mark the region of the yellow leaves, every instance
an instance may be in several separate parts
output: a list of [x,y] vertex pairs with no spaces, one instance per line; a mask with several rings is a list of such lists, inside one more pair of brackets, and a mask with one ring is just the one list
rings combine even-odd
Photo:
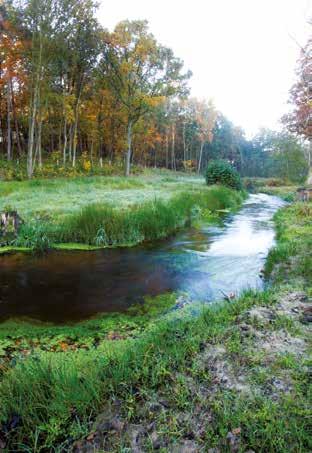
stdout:
[[88,172],[91,170],[91,164],[90,160],[84,160],[82,165],[84,170]]
[[166,98],[163,96],[156,96],[152,97],[147,97],[145,98],[145,102],[151,107],[155,107],[163,103],[164,103]]

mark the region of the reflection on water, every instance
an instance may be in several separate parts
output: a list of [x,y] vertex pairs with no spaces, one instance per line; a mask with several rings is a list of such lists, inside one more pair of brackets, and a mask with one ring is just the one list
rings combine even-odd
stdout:
[[159,243],[127,249],[104,250],[93,252],[54,252],[44,256],[18,255],[0,257],[0,319],[19,316],[23,316],[56,322],[77,321],[101,312],[123,311],[133,303],[140,301],[146,295],[156,295],[169,290],[187,291],[192,298],[203,301],[210,301],[221,297],[221,291],[238,293],[245,288],[259,288],[262,283],[258,272],[263,266],[265,257],[274,240],[272,217],[274,212],[284,204],[279,198],[262,194],[250,195],[239,213],[226,219],[221,226],[204,226],[199,230],[191,229],[180,233],[175,237]]

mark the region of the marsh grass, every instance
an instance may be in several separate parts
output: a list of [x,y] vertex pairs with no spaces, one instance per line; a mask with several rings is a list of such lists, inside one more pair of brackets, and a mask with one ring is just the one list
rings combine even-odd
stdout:
[[166,237],[181,228],[204,216],[207,221],[207,211],[212,215],[223,209],[236,209],[242,202],[244,194],[219,186],[211,188],[187,192],[181,192],[175,195],[170,200],[155,199],[123,208],[114,207],[107,203],[93,203],[84,207],[80,210],[70,214],[56,224],[42,217],[24,224],[14,245],[28,247],[40,251],[51,248],[57,243],[80,243],[102,247],[111,246],[127,246],[137,244],[146,241],[151,241]]

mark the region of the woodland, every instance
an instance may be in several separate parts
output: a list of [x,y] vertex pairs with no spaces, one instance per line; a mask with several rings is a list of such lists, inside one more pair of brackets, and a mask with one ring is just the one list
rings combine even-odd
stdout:
[[220,112],[211,100],[197,99],[189,96],[189,81],[192,75],[172,50],[161,45],[152,34],[146,21],[125,21],[117,24],[113,33],[107,30],[97,21],[95,3],[91,0],[35,0],[26,2],[8,1],[0,4],[0,138],[1,176],[6,179],[19,179],[82,173],[114,174],[117,170],[129,176],[131,166],[156,167],[201,173],[210,159],[226,159],[244,176],[280,177],[296,181],[304,180],[311,162],[311,150],[307,140],[311,134],[307,93],[309,85],[311,41],[302,50],[299,65],[298,81],[291,90],[291,100],[295,108],[282,119],[287,127],[283,132],[261,130],[251,139]]

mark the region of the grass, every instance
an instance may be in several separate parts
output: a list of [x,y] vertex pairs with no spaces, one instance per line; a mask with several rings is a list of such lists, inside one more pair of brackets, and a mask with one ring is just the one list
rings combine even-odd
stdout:
[[89,176],[68,178],[42,179],[36,179],[29,181],[0,181],[0,211],[7,206],[17,210],[26,223],[36,217],[45,218],[53,222],[58,221],[74,213],[91,204],[101,203],[110,205],[121,209],[158,198],[164,200],[168,200],[175,194],[182,191],[191,191],[204,186],[203,178],[161,170],[147,170],[141,175],[126,178],[121,176]]
[[[24,360],[18,361],[13,369],[6,373],[1,384],[2,421],[7,421],[14,414],[22,414],[19,428],[10,434],[10,448],[18,450],[23,446],[31,451],[67,449],[74,439],[86,435],[91,428],[90,422],[96,413],[108,411],[116,399],[123,401],[120,415],[130,423],[138,423],[145,403],[154,395],[165,398],[170,409],[165,419],[157,418],[158,429],[167,430],[166,436],[176,440],[186,434],[175,427],[175,416],[182,411],[193,412],[199,402],[188,386],[189,378],[207,386],[211,378],[195,365],[196,359],[205,343],[217,344],[225,342],[230,346],[237,342],[237,336],[232,328],[241,313],[255,305],[271,305],[274,298],[271,292],[258,293],[248,292],[233,304],[216,304],[207,308],[197,320],[187,316],[172,315],[148,328],[139,338],[113,342],[104,342],[96,348],[59,353],[39,352]],[[263,395],[238,395],[233,391],[226,390],[210,400],[206,400],[201,410],[213,412],[213,418],[207,426],[204,436],[206,445],[217,445],[231,429],[239,427],[243,433],[243,445],[264,452],[307,451],[310,444],[307,428],[309,423],[305,376],[301,374],[297,379],[298,389],[294,397],[282,399],[278,404]],[[115,451],[115,446],[111,445],[108,451]],[[292,446],[292,450],[287,450],[288,445]]]
[[7,192],[10,187],[11,193],[0,199],[0,210],[5,208],[5,203],[18,211],[25,221],[21,228],[18,238],[10,245],[14,247],[24,247],[41,251],[56,247],[73,249],[76,243],[78,249],[82,249],[82,244],[94,247],[130,246],[145,241],[152,241],[164,237],[202,217],[209,217],[224,209],[236,209],[241,203],[245,195],[222,187],[206,187],[200,178],[171,174],[168,178],[168,172],[150,172],[142,176],[127,179],[120,177],[87,177],[68,180],[37,180],[17,183],[10,182],[2,183]]
[[[288,316],[279,314],[267,323],[246,317],[250,309],[258,306],[272,311],[287,291],[302,288],[311,294],[311,204],[296,203],[279,211],[275,217],[277,229],[277,244],[270,254],[265,268],[273,286],[262,292],[249,291],[231,303],[220,302],[201,309],[199,316],[195,318],[185,309],[163,315],[174,302],[176,296],[167,294],[140,307],[140,312],[98,318],[73,326],[47,326],[9,321],[0,326],[0,343],[4,352],[0,368],[2,375],[0,383],[0,440],[5,439],[7,451],[68,451],[76,439],[85,439],[90,448],[96,439],[100,439],[104,451],[132,451],[139,445],[142,450],[181,451],[184,442],[194,442],[202,449],[216,448],[224,452],[236,447],[236,451],[279,452],[311,452],[311,392],[308,353],[277,352],[274,356],[260,346],[262,342],[280,336],[304,338],[308,348],[309,338],[307,328]],[[185,221],[193,203],[177,193],[168,203],[177,203],[176,210],[179,214],[174,220],[164,207],[168,201],[157,201],[166,214],[165,226],[176,225],[179,219]],[[134,206],[130,211],[141,234],[153,236],[155,218],[145,223],[146,211],[141,219]],[[92,238],[103,216],[102,207],[97,205],[93,229],[82,229],[85,239]],[[274,378],[290,383],[290,391],[272,391]],[[242,377],[248,392],[226,385]],[[207,203],[206,196],[214,192],[198,190],[196,204]],[[122,421],[122,429],[110,426],[111,421]],[[71,222],[83,222],[80,213],[71,218]],[[157,210],[158,205],[148,204],[144,208]],[[209,356],[220,350],[221,356]],[[226,376],[228,382],[222,383],[222,376]],[[96,421],[100,413],[102,422]],[[221,366],[221,376],[216,370]],[[217,209],[224,209],[224,202]]]
[[289,202],[294,202],[296,199],[297,193],[296,195],[297,186],[292,183],[288,181],[283,180],[279,178],[243,178],[243,185],[245,189],[251,192],[260,192],[281,197],[281,198]]
[[286,279],[303,281],[306,287],[311,285],[312,277],[312,203],[296,203],[279,211],[275,216],[278,243],[276,247],[271,250],[266,262],[266,273],[269,275],[273,273],[275,281],[281,282]]

